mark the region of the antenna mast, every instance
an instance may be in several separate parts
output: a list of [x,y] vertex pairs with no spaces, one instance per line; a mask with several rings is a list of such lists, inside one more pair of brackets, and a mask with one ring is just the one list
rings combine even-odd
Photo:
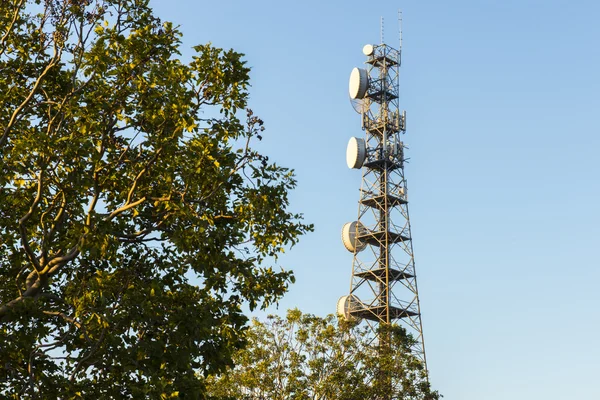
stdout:
[[403,32],[402,25],[402,12],[399,8],[398,13],[399,33],[399,65],[401,65],[402,43],[402,30]]
[[[389,333],[381,329],[396,323],[402,324],[415,340],[410,351],[423,363],[427,372],[426,357],[412,241],[411,227],[408,208],[407,183],[404,170],[405,159],[402,136],[406,131],[406,111],[399,112],[399,84],[402,38],[402,14],[399,9],[400,50],[396,50],[383,43],[383,16],[381,20],[381,45],[364,45],[363,54],[367,57],[365,68],[354,68],[350,76],[349,93],[352,101],[360,104],[360,111],[365,138],[351,137],[347,150],[347,167],[362,170],[362,177],[357,220],[344,225],[342,232],[343,245],[353,254],[352,275],[349,294],[339,298],[337,312],[346,319],[360,322],[365,321],[371,329],[373,339],[383,351],[392,351]],[[392,381],[391,377],[381,376],[391,390],[401,383]]]

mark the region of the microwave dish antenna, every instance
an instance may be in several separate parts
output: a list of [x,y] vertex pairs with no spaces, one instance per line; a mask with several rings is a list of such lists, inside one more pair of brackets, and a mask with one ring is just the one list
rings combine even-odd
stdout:
[[349,94],[351,99],[363,99],[366,95],[369,84],[369,76],[367,70],[362,68],[354,68],[351,73],[349,83]]
[[364,139],[361,138],[351,137],[347,145],[346,158],[348,168],[353,169],[361,169],[366,158],[367,152],[366,144]]
[[366,243],[359,240],[359,236],[361,236],[367,233],[365,226],[359,221],[353,221],[345,224],[342,229],[342,241],[345,247],[349,252],[354,253],[362,251],[366,247]]
[[361,319],[354,316],[350,313],[353,311],[360,308],[361,303],[358,297],[354,295],[346,295],[339,298],[337,305],[337,312],[338,316],[343,318],[347,321],[353,321],[359,323],[361,322]]

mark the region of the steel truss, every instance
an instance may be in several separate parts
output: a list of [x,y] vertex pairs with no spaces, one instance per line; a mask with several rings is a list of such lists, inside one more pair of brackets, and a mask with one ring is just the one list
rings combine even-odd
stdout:
[[400,52],[382,43],[374,47],[374,53],[366,60],[369,84],[362,106],[362,127],[366,134],[367,155],[362,168],[363,172],[359,203],[358,219],[364,227],[356,232],[357,241],[367,245],[362,251],[355,251],[354,254],[350,294],[361,300],[354,303],[350,312],[353,317],[367,322],[372,329],[374,340],[383,341],[377,335],[379,324],[390,324],[397,321],[406,328],[415,340],[412,350],[417,358],[421,360],[426,368],[426,359],[413,249],[404,166],[404,145],[400,137],[406,130],[406,113],[400,113],[399,102],[399,80]]

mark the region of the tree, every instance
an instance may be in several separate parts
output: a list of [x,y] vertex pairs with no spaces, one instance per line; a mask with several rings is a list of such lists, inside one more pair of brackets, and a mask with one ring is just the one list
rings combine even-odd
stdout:
[[193,58],[186,63],[180,59],[181,35],[175,26],[154,16],[146,0],[9,0],[0,2],[0,308],[0,394],[5,398],[204,398],[201,376],[218,372],[231,365],[233,353],[244,345],[248,320],[241,307],[266,307],[279,299],[293,280],[292,272],[272,267],[273,260],[313,227],[288,210],[288,193],[296,184],[292,170],[278,166],[252,148],[254,140],[262,140],[263,122],[247,108],[249,73],[242,54],[205,45],[196,46]]
[[[346,322],[332,315],[322,318],[302,313],[297,309],[288,311],[285,319],[270,315],[265,323],[254,319],[248,335],[249,342],[247,347],[238,351],[234,356],[235,366],[224,373],[211,375],[207,378],[209,395],[216,400],[286,400],[290,399],[305,400],[345,400],[390,398],[395,399],[421,399],[437,400],[441,395],[431,390],[422,364],[409,350],[414,340],[402,327],[395,325],[384,330],[389,340],[384,351],[372,342],[372,337],[368,335],[369,330],[354,323]],[[391,385],[379,378],[383,375],[387,377]]]

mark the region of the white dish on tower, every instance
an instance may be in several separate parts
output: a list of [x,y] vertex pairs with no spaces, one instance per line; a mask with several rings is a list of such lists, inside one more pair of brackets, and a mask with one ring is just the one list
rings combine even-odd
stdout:
[[351,311],[357,310],[360,306],[361,302],[357,296],[351,294],[351,295],[342,296],[338,301],[337,306],[337,312],[338,316],[342,317],[347,321],[356,321],[360,322],[360,320],[355,317],[351,315]]
[[349,252],[353,253],[362,251],[366,247],[366,243],[360,241],[357,237],[367,233],[367,230],[364,226],[360,221],[355,221],[353,222],[347,223],[343,226],[342,231],[342,241],[345,247]]
[[366,157],[366,144],[364,139],[360,138],[352,137],[349,141],[347,146],[346,157],[347,164],[349,168],[354,169],[359,169],[362,167]]
[[352,99],[360,99],[364,98],[368,88],[368,72],[364,69],[358,68],[354,68],[351,73],[349,83],[349,94]]
[[362,50],[364,55],[367,56],[371,56],[374,52],[374,46],[370,44],[368,44],[364,46]]

